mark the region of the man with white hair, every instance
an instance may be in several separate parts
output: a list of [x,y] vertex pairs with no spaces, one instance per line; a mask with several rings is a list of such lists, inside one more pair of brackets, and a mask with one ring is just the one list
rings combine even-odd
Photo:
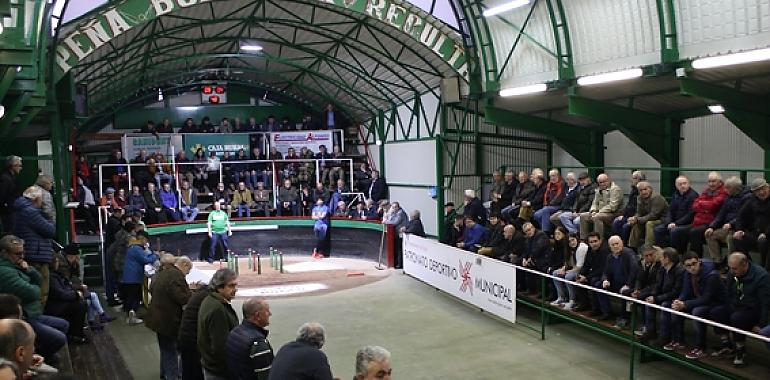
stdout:
[[55,228],[53,222],[46,219],[41,208],[43,204],[43,189],[37,186],[30,186],[23,192],[23,196],[18,198],[14,202],[14,235],[25,241],[25,250],[24,254],[26,261],[42,275],[42,281],[40,285],[41,293],[41,303],[45,305],[49,290],[49,267],[53,258],[53,249],[51,241],[55,236]]
[[354,380],[391,380],[392,370],[390,360],[391,356],[390,352],[381,346],[365,346],[358,350],[356,357],[356,362],[355,366],[356,374]]
[[485,226],[486,220],[486,210],[483,205],[480,199],[476,195],[475,190],[469,189],[464,191],[464,209],[463,214],[467,217],[474,219],[478,223]]
[[590,232],[590,224],[593,224],[593,230],[603,237],[605,228],[610,226],[617,215],[619,214],[623,200],[623,192],[620,186],[614,183],[607,174],[601,174],[597,176],[597,188],[595,194],[594,199],[589,211],[580,214],[580,233],[581,239],[585,240]]
[[56,221],[56,212],[51,192],[53,188],[53,179],[50,175],[42,174],[38,176],[36,181],[36,185],[42,188],[43,192],[43,204],[42,208],[43,212],[47,219],[55,223]]
[[402,265],[403,252],[402,251],[402,243],[403,233],[402,228],[407,226],[408,221],[408,217],[405,211],[400,206],[399,202],[392,202],[388,210],[383,217],[383,224],[392,225],[396,232],[395,239],[395,248],[396,250],[394,260],[394,267],[397,269],[401,269]]
[[321,350],[325,342],[325,328],[318,322],[309,322],[302,325],[298,331],[296,340],[285,345],[279,350],[274,359],[270,371],[269,380],[305,379],[334,380],[327,357]]
[[727,246],[727,252],[734,252],[735,248],[733,242],[733,234],[738,213],[741,208],[751,197],[751,192],[743,186],[741,179],[735,176],[726,179],[724,185],[727,195],[723,204],[715,218],[704,232],[704,237],[706,238],[710,256],[712,260],[716,264],[718,268],[724,267],[724,257],[720,245],[723,241]]

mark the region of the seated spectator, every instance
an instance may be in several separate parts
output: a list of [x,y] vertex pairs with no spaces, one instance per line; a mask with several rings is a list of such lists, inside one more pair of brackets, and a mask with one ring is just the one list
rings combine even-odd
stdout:
[[50,274],[50,290],[48,299],[45,305],[44,312],[47,315],[61,318],[66,320],[69,324],[69,328],[67,332],[68,341],[72,344],[83,344],[89,342],[88,338],[86,337],[83,329],[86,318],[87,308],[87,304],[81,293],[77,292],[69,278],[63,274],[68,264],[65,258],[57,253],[52,263],[52,270]]
[[[548,269],[551,246],[548,236],[540,230],[539,232],[531,222],[526,222],[522,225],[522,229],[526,238],[526,247],[521,257],[522,260],[521,265],[530,269],[545,273]],[[545,298],[547,295],[541,293],[540,281],[542,277],[527,271],[525,275],[526,281],[526,285],[529,295],[535,297],[541,297]]]
[[770,267],[770,260],[768,260],[768,234],[770,234],[770,187],[764,178],[758,178],[753,180],[750,189],[753,195],[740,210],[736,219],[735,232],[733,236],[736,250],[748,255],[751,250],[758,250],[761,255],[760,265],[762,265],[766,268]]
[[174,170],[179,177],[180,181],[186,180],[192,184],[195,179],[195,167],[191,163],[190,159],[187,158],[185,150],[180,150],[177,154],[175,159],[175,163]]
[[733,241],[733,230],[736,225],[736,220],[738,213],[741,208],[751,197],[751,192],[742,185],[742,181],[737,177],[733,176],[725,180],[724,186],[727,194],[725,201],[717,214],[704,233],[704,238],[706,239],[709,251],[709,256],[719,269],[726,268],[725,255],[722,254],[721,243],[726,244],[728,252],[736,252]]
[[369,189],[371,182],[371,171],[368,164],[365,162],[361,163],[357,170],[354,170],[353,175],[355,187],[354,188],[356,192],[367,193]]
[[475,218],[465,216],[464,220],[465,224],[465,229],[463,235],[464,240],[456,245],[457,247],[473,252],[477,252],[485,238],[487,234],[487,229],[480,224],[476,223]]
[[232,126],[232,132],[235,133],[242,133],[246,132],[246,126],[241,120],[238,116],[233,119]]
[[122,156],[122,152],[117,149],[113,150],[111,157],[106,163],[111,166],[106,167],[104,173],[106,177],[111,178],[112,186],[117,189],[127,185],[128,163]]
[[628,219],[636,214],[637,208],[637,203],[639,194],[638,183],[642,181],[646,181],[646,174],[641,171],[633,171],[631,178],[631,189],[628,197],[628,201],[623,210],[622,214],[616,217],[612,224],[613,233],[620,236],[624,242],[628,242],[630,235],[632,226],[627,223]]
[[[726,302],[726,290],[719,273],[711,262],[701,261],[695,253],[690,252],[684,256],[684,267],[686,271],[683,281],[683,290],[679,297],[672,302],[671,308],[677,311],[689,313],[695,316],[706,319],[712,319],[712,309]],[[705,323],[693,321],[695,327],[696,339],[694,347],[685,355],[689,359],[698,359],[706,355],[706,341],[707,327]],[[672,337],[683,337],[684,325],[684,318],[677,315],[671,315],[671,325]],[[684,348],[683,341],[672,341],[663,348],[669,351]]]
[[225,151],[220,161],[221,165],[222,174],[222,178],[228,186],[232,188],[232,180],[234,177],[234,168],[238,167],[235,162],[235,158],[229,151]]
[[122,189],[118,189],[114,198],[115,203],[117,208],[124,209],[127,207],[128,203],[128,199],[127,199],[125,190],[121,188]]
[[198,148],[195,153],[193,158],[193,162],[197,163],[193,167],[194,171],[193,171],[195,179],[193,183],[199,192],[208,193],[210,192],[208,182],[207,159],[203,150],[203,148]]
[[529,179],[528,173],[524,171],[520,171],[518,174],[518,183],[515,188],[512,199],[512,203],[504,207],[501,211],[501,216],[507,221],[511,221],[519,215],[522,202],[530,198],[530,197],[535,190],[534,184]]
[[366,203],[360,202],[356,204],[356,208],[353,210],[351,210],[348,216],[352,219],[361,220],[365,220],[367,219],[368,211],[366,207]]
[[715,218],[725,201],[727,195],[721,175],[717,172],[710,172],[708,175],[708,185],[693,202],[692,207],[694,214],[692,224],[685,239],[689,240],[689,246],[691,251],[696,252],[701,258],[703,255],[703,248],[705,241],[704,235],[710,224]]
[[271,160],[283,160],[283,156],[281,152],[277,150],[277,147],[273,146],[271,146],[268,155],[268,159]]
[[[297,180],[297,176],[299,165],[298,163],[290,162],[282,164],[283,168],[281,174],[283,179],[289,179],[293,181],[293,182]],[[284,158],[284,160],[296,161],[300,159],[299,155],[297,155],[294,148],[290,147],[287,152],[287,154]]]
[[269,115],[266,121],[262,127],[262,131],[267,132],[278,132],[281,130],[280,126],[273,115]]
[[[553,276],[561,277],[568,281],[576,281],[585,260],[588,250],[588,245],[580,240],[576,234],[570,234],[568,237],[569,252],[569,257],[564,266],[553,271]],[[562,306],[566,310],[570,311],[574,309],[578,301],[576,286],[566,283],[562,281],[554,280],[554,284],[557,291],[557,301],[560,300],[564,301]]]
[[147,220],[149,224],[164,223],[167,221],[167,215],[163,211],[163,206],[160,194],[157,190],[154,183],[148,183],[147,188],[144,194],[146,209]]
[[[717,322],[735,327],[745,331],[760,332],[760,328],[768,325],[768,313],[770,309],[770,276],[761,266],[751,262],[744,253],[737,252],[729,255],[728,262],[730,273],[727,279],[727,299],[725,303],[716,307],[711,310],[711,317]],[[738,367],[745,366],[746,344],[746,335],[738,333],[732,333],[732,342],[726,330],[715,328],[715,332],[719,337],[722,344],[720,349],[712,355],[719,356],[733,355],[733,365]]]
[[123,268],[121,284],[123,301],[123,309],[126,313],[127,317],[126,322],[129,325],[136,325],[144,322],[135,315],[141,300],[142,285],[145,276],[144,265],[154,263],[160,257],[149,248],[149,239],[147,234],[138,234],[138,235],[129,241],[129,245],[126,252],[125,261]]
[[558,218],[564,213],[569,213],[574,205],[580,190],[580,185],[574,172],[568,172],[565,177],[566,181],[565,193],[563,199],[554,213],[550,215],[548,223],[552,226],[562,226]]
[[[478,253],[483,254],[495,259],[510,263],[517,262],[517,260],[524,252],[526,245],[526,241],[524,236],[521,231],[516,230],[515,226],[511,225],[505,225],[503,228],[503,238],[500,244],[483,248],[489,248],[482,253],[481,248]],[[462,239],[462,231],[459,231],[460,235]],[[462,216],[457,217],[462,218]]]
[[163,184],[172,182],[174,180],[172,175],[168,174],[169,170],[165,170],[161,154],[153,158],[148,159],[146,168],[151,178],[153,178],[158,187],[162,188]]
[[618,185],[611,181],[610,177],[606,174],[600,174],[597,178],[598,187],[595,192],[595,195],[589,211],[580,214],[580,232],[581,238],[586,238],[593,225],[593,231],[598,232],[603,238],[606,227],[610,227],[612,222],[620,211],[623,200],[623,191]]
[[576,184],[573,173],[572,178],[572,185],[565,182],[560,175],[560,172],[556,169],[549,170],[549,180],[546,185],[542,208],[534,212],[533,217],[534,221],[539,224],[543,232],[550,234],[552,230],[552,225],[550,222],[550,217],[561,208],[562,203],[571,187],[573,192]]
[[132,164],[146,164],[146,163],[149,158],[148,153],[146,149],[140,149],[138,153],[131,161]]
[[253,193],[253,197],[255,208],[257,213],[263,213],[265,217],[270,217],[270,191],[265,189],[264,188],[264,184],[261,182],[257,182],[257,186]]
[[292,185],[291,180],[284,180],[284,185],[279,189],[277,215],[280,216],[293,216],[298,215],[298,193],[296,188]]
[[[633,292],[636,279],[639,269],[634,252],[628,248],[623,246],[623,241],[619,236],[614,235],[608,239],[611,255],[607,256],[607,260],[601,284],[594,284],[595,288],[599,285],[605,290],[625,295],[629,295]],[[605,294],[597,292],[596,296],[602,313],[598,320],[609,320],[614,315],[609,297]],[[622,302],[623,306],[619,316],[614,326],[615,328],[622,329],[626,328],[629,322],[630,313],[625,309],[625,302]]]
[[[580,223],[579,215],[583,213],[589,212],[595,195],[596,186],[587,172],[582,172],[578,177],[579,186],[577,195],[574,203],[570,209],[561,212],[557,212],[554,216],[558,215],[558,223],[565,227],[569,234],[577,234]],[[552,216],[551,222],[557,224]]]
[[654,193],[652,187],[649,182],[641,181],[637,185],[639,195],[637,200],[636,213],[632,216],[625,218],[624,230],[628,225],[630,228],[629,247],[633,248],[637,248],[641,246],[641,236],[644,236],[644,244],[649,246],[654,245],[655,239],[654,228],[661,223],[668,210],[668,205],[666,200],[659,193]]
[[97,293],[90,291],[79,276],[80,272],[80,251],[76,245],[71,244],[64,248],[66,263],[58,269],[64,276],[70,280],[74,288],[82,297],[87,303],[87,319],[89,327],[92,331],[103,329],[103,323],[108,323],[114,321],[114,317],[110,316],[104,311]]
[[410,218],[406,225],[407,226],[402,227],[402,232],[405,234],[410,234],[425,238],[426,236],[420,216],[420,210],[413,210],[410,215]]
[[166,216],[167,220],[175,222],[180,220],[181,216],[178,209],[179,205],[177,195],[171,188],[170,183],[164,183],[160,195],[162,206],[162,211]]
[[301,216],[306,216],[311,214],[314,206],[312,195],[312,191],[310,187],[305,184],[301,184],[300,187],[299,197],[300,205],[299,209]]
[[25,320],[31,325],[36,334],[35,345],[40,354],[55,361],[55,354],[66,344],[66,334],[69,329],[69,324],[66,320],[51,316],[43,315],[43,306],[41,302],[41,290],[40,285],[43,281],[41,274],[24,260],[25,244],[23,240],[13,235],[5,235],[0,240],[0,293],[12,294],[20,299]]
[[366,215],[367,219],[372,220],[377,220],[378,218],[377,211],[378,207],[372,199],[368,199],[365,201],[366,211]]
[[499,212],[501,209],[499,202],[505,184],[502,173],[499,169],[493,171],[492,178],[492,182],[489,194],[489,208],[490,212]]
[[[676,250],[670,247],[667,247],[662,250],[661,265],[656,287],[654,293],[645,298],[646,302],[659,305],[665,308],[670,308],[674,300],[678,298],[682,291],[684,274],[685,272],[684,268],[680,263],[680,257]],[[681,346],[680,342],[684,342],[682,329],[672,331],[671,327],[671,318],[672,314],[668,312],[660,312],[659,334],[659,342],[667,346],[671,342],[677,342],[676,345]],[[646,340],[655,335],[655,331],[654,310],[645,309],[645,325],[642,331],[634,332],[642,340]]]
[[243,182],[248,189],[255,189],[257,181],[253,178],[249,169],[250,164],[245,162],[250,158],[246,154],[244,149],[240,149],[237,153],[235,159],[238,162],[232,165],[232,170],[234,178],[236,184]]
[[[577,278],[577,282],[584,284],[597,287],[601,286],[602,280],[610,251],[608,246],[604,241],[603,237],[599,233],[594,231],[588,234],[588,244],[590,248],[584,261],[584,264]],[[601,315],[601,311],[595,295],[592,292],[589,297],[591,312],[587,315],[594,317]],[[584,310],[589,306],[582,302],[572,310],[579,311]]]
[[245,212],[246,217],[251,217],[251,208],[253,205],[253,201],[251,191],[248,189],[243,181],[238,183],[238,188],[233,194],[233,199],[231,204],[233,209],[238,211],[237,212],[238,217],[242,217]]
[[3,379],[25,379],[30,378],[28,371],[35,365],[35,345],[36,335],[32,327],[28,323],[18,319],[4,319],[0,321],[0,355],[3,362],[0,366],[0,374]]
[[483,225],[487,222],[486,210],[483,205],[480,199],[476,195],[476,190],[468,189],[464,191],[464,198],[463,215],[467,218],[471,218],[478,224]]
[[209,117],[208,116],[204,116],[199,127],[197,132],[202,133],[216,133],[218,132],[214,125],[211,122]]
[[222,208],[226,210],[229,217],[232,211],[231,201],[232,197],[230,189],[226,188],[224,182],[219,182],[214,190],[213,195],[213,201],[221,204]]
[[[268,163],[262,162],[257,162],[250,164],[252,183],[261,182],[268,188],[271,188],[272,180],[272,172]],[[262,153],[261,149],[256,147],[252,149],[251,160],[259,160],[263,161],[266,160],[266,156]]]
[[280,124],[280,130],[283,131],[292,131],[296,130],[296,126],[290,122],[288,116],[284,116]]
[[183,220],[189,222],[194,221],[199,213],[198,202],[198,193],[196,189],[190,187],[190,182],[183,180],[181,186],[179,204],[179,211]]
[[117,209],[121,209],[118,204],[115,198],[115,194],[116,190],[112,187],[108,187],[105,191],[103,195],[99,200],[99,206],[106,207],[109,212],[111,212]]
[[464,241],[465,219],[463,215],[459,214],[455,214],[453,223],[448,227],[444,234],[444,238],[441,242],[444,244],[449,245],[455,247],[460,247],[459,244]]
[[128,198],[128,205],[126,208],[127,211],[140,211],[145,212],[147,211],[147,207],[144,196],[140,190],[140,188],[137,184],[132,186],[132,191]]
[[162,122],[158,127],[157,129],[159,133],[174,133],[174,131],[170,121],[168,118],[164,118]]
[[347,205],[344,201],[338,201],[335,208],[334,209],[333,216],[339,218],[347,218],[349,215],[349,211]]
[[[634,290],[630,296],[639,300],[646,300],[656,294],[659,279],[662,275],[663,267],[662,263],[663,259],[663,250],[656,246],[644,245],[639,250],[642,257],[639,267],[639,271],[636,280]],[[641,329],[634,331],[635,335],[644,338],[645,342],[656,330],[655,309],[648,307],[642,308],[645,323]]]
[[[568,269],[571,260],[572,252],[569,239],[566,230],[562,227],[557,227],[554,232],[551,251],[548,257],[548,267],[545,273],[557,276],[563,277]],[[555,285],[555,279],[553,284],[548,284],[548,289],[552,289],[551,294],[555,296],[551,301],[551,306],[563,306],[568,300],[566,296],[566,292],[559,293],[559,288]],[[567,288],[561,290],[563,291]]]
[[336,183],[336,187],[331,194],[330,199],[330,204],[334,205],[338,203],[339,201],[343,201],[347,203],[351,201],[348,195],[350,192],[350,190],[343,179],[338,179]]
[[317,200],[318,198],[322,198],[326,204],[330,204],[331,195],[330,191],[324,186],[323,182],[317,182],[315,187],[312,192],[312,198]]
[[225,117],[226,118],[222,118],[222,119],[219,126],[219,132],[222,133],[232,133],[233,129],[229,122],[229,120]]
[[379,171],[373,169],[372,174],[372,178],[369,186],[367,191],[365,191],[366,198],[373,200],[375,203],[387,198],[388,188],[384,178],[381,178]]
[[248,123],[245,128],[245,131],[250,132],[257,132],[260,130],[261,126],[257,124],[254,117],[250,117],[249,116]]
[[[319,152],[315,155],[315,159],[319,160],[318,165],[319,169],[321,172],[319,177],[322,182],[326,181],[330,168],[327,161],[333,157],[327,150],[326,145],[319,145]],[[329,183],[330,186],[333,183]]]
[[675,182],[676,190],[673,195],[667,214],[662,223],[654,229],[656,245],[661,246],[671,246],[679,252],[686,252],[687,246],[687,233],[692,223],[694,212],[692,208],[693,201],[698,197],[698,193],[693,190],[690,186],[689,181],[685,176],[679,176]]
[[145,125],[141,127],[140,132],[141,133],[147,133],[152,134],[157,136],[158,131],[157,130],[154,122],[152,121],[148,121]]
[[[513,224],[520,225],[524,221],[529,221],[532,217],[534,213],[542,208],[545,200],[546,184],[542,169],[534,168],[530,176],[530,181],[534,184],[535,189],[528,199],[522,201],[518,216],[519,217],[513,219]],[[558,181],[562,181],[557,170],[556,174]]]
[[[216,187],[217,179],[219,178],[221,167],[221,163],[220,158],[215,154],[217,152],[211,151],[206,161],[206,176],[208,179],[207,185],[209,189]],[[225,177],[224,172],[222,175],[223,179]]]
[[308,113],[303,117],[302,125],[301,123],[300,131],[301,130],[311,131],[314,130],[318,130],[319,128],[318,124],[313,120],[312,119],[312,115]]
[[82,154],[78,156],[78,159],[75,164],[76,174],[77,178],[82,178],[84,183],[89,184],[91,183],[91,176],[90,165],[87,161],[87,159],[85,155]]
[[498,213],[494,213],[489,216],[488,231],[487,235],[482,243],[482,248],[479,249],[479,253],[482,254],[481,251],[484,247],[493,247],[498,246],[502,243],[503,237],[503,231],[505,224],[500,217]]
[[304,161],[298,164],[298,171],[297,178],[300,183],[308,185],[314,181],[315,177],[315,161],[306,161],[309,160],[313,160],[315,156],[313,152],[308,149],[307,147],[303,146],[300,151],[299,158]]

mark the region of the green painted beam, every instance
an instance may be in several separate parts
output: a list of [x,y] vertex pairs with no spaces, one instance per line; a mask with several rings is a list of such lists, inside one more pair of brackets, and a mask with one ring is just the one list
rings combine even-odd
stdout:
[[2,101],[13,83],[16,77],[17,71],[15,67],[8,66],[5,70],[0,81],[0,101]]
[[656,7],[658,16],[661,51],[661,63],[675,63],[679,61],[678,36],[676,25],[676,14],[674,0],[656,0]]
[[13,123],[13,121],[19,114],[27,104],[33,95],[29,92],[25,92],[13,100],[11,104],[6,107],[6,111],[4,117],[0,121],[0,135],[4,135],[10,133],[10,128]]
[[559,79],[564,80],[575,78],[572,47],[567,18],[562,2],[562,0],[547,0],[547,7],[556,44],[559,75]]
[[587,166],[602,166],[604,162],[603,153],[603,141],[604,131],[597,129],[586,128],[567,123],[510,111],[489,106],[485,108],[485,121],[503,127],[511,128],[541,134],[550,138],[566,151]]
[[762,114],[770,114],[770,102],[767,96],[763,96],[747,93],[731,88],[689,78],[679,78],[680,93],[684,95],[698,97],[709,100],[713,100],[731,108],[741,109]]

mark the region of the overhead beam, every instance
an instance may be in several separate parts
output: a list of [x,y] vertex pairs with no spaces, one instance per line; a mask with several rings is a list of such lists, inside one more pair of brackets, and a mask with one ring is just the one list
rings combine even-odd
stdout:
[[767,96],[760,96],[739,91],[735,89],[698,80],[690,78],[679,78],[680,93],[684,95],[697,97],[718,102],[723,105],[729,106],[732,108],[741,109],[762,114],[770,115],[770,103]]
[[566,151],[585,165],[591,167],[604,166],[603,143],[604,130],[585,128],[566,123],[488,106],[485,110],[485,121],[498,126],[521,130],[544,135],[550,138]]
[[17,71],[15,67],[7,66],[0,80],[0,101],[3,99],[12,85],[16,77]]

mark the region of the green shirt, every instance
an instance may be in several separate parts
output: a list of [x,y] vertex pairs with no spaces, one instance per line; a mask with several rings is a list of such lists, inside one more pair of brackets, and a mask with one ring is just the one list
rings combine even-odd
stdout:
[[208,218],[208,222],[213,233],[222,234],[227,232],[227,226],[229,222],[229,218],[226,212],[219,210],[215,210],[210,212]]

